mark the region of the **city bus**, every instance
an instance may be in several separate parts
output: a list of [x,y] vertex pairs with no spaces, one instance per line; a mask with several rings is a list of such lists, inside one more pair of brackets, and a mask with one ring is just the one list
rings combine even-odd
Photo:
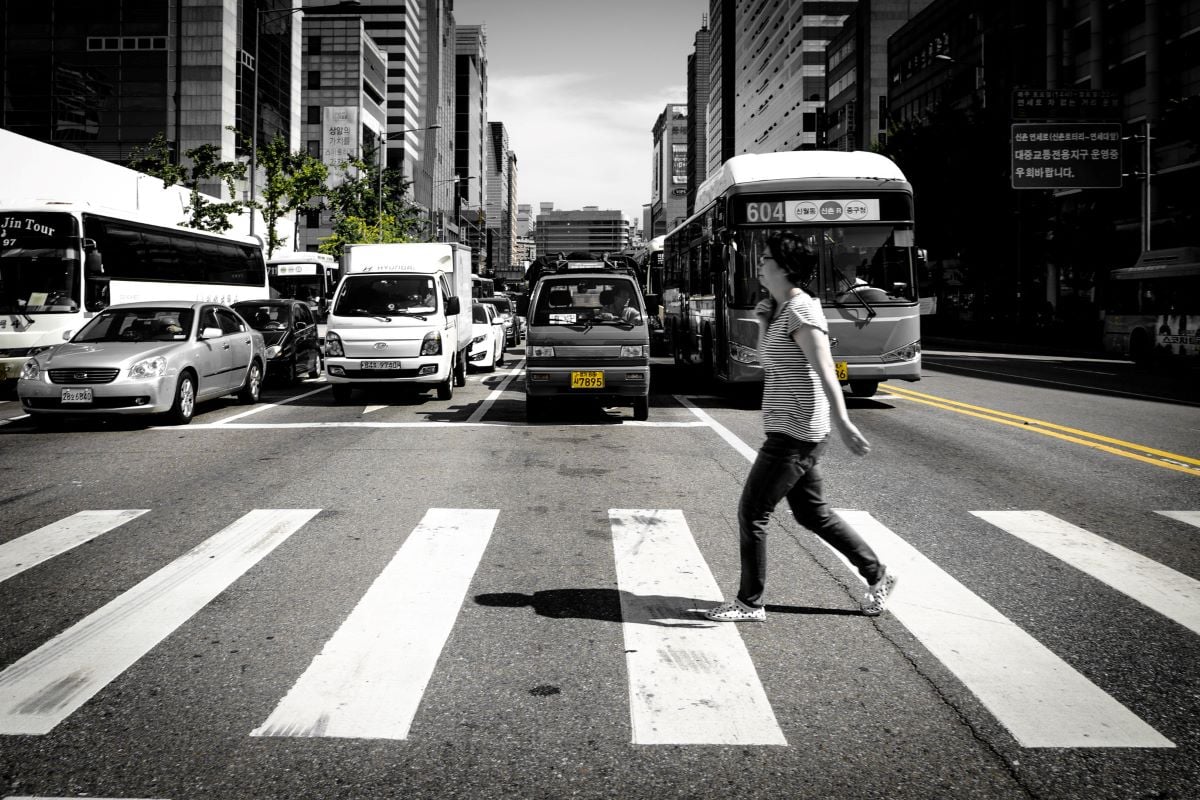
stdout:
[[1140,365],[1147,365],[1158,359],[1174,357],[1193,359],[1200,357],[1200,247],[1182,247],[1142,252],[1134,266],[1112,270],[1105,292],[1103,332],[1104,348],[1108,353],[1133,360]]
[[483,299],[489,299],[495,297],[494,280],[477,274],[472,274],[472,298],[476,300]]
[[318,323],[324,323],[328,315],[328,307],[338,283],[340,275],[339,262],[332,256],[316,252],[275,253],[267,262],[268,279],[271,292],[269,297],[301,300],[308,303]]
[[767,237],[784,232],[800,236],[818,263],[817,273],[805,290],[820,300],[828,321],[831,347],[839,380],[856,396],[872,396],[883,379],[920,380],[920,329],[912,188],[899,168],[884,156],[867,152],[795,151],[734,156],[699,187],[695,214],[667,234],[664,247],[662,304],[665,334],[676,363],[698,365],[715,380],[732,383],[761,381],[763,376],[757,353],[756,303],[766,296],[757,279],[757,265]]
[[154,223],[121,211],[101,210],[85,204],[47,202],[0,207],[0,381],[15,381],[28,357],[37,349],[61,343],[99,311],[111,304],[165,300],[191,300],[229,303],[266,297],[269,290],[261,245],[255,240]]

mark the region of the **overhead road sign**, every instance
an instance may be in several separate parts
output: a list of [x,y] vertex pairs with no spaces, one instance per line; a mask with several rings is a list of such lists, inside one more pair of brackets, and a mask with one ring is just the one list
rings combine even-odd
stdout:
[[1050,189],[1119,188],[1122,184],[1121,123],[1014,123],[1011,129],[1011,180],[1013,189]]
[[1116,92],[1104,90],[1017,89],[1012,92],[1012,120],[1100,121],[1119,121],[1121,117],[1120,98]]

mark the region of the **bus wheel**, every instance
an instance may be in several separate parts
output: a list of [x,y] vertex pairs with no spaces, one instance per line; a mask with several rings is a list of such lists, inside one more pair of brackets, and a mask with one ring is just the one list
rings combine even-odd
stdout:
[[702,367],[706,378],[715,377],[715,364],[714,339],[711,327],[705,327],[702,337]]
[[875,395],[878,389],[879,381],[863,380],[851,380],[849,384],[852,396],[859,397],[871,397]]
[[634,399],[633,406],[634,419],[640,421],[648,421],[649,411],[648,397],[639,397]]

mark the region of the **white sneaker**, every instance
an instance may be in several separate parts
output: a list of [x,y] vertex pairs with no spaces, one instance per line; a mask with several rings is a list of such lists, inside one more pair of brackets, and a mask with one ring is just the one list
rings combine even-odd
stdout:
[[732,622],[749,621],[764,622],[766,616],[764,607],[754,608],[744,604],[736,599],[704,611],[705,618],[715,621],[728,621]]
[[897,583],[898,579],[890,570],[886,570],[883,576],[875,583],[870,586],[860,603],[863,614],[869,616],[878,616],[884,611]]

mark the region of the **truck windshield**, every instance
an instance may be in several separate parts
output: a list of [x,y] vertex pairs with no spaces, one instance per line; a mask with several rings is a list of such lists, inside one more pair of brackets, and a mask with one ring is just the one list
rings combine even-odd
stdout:
[[433,279],[427,276],[362,274],[348,276],[345,280],[333,312],[336,316],[384,316],[409,313],[417,314],[430,313],[436,311],[437,295]]
[[640,293],[632,280],[622,278],[581,276],[577,278],[542,279],[533,315],[535,325],[569,325],[592,324],[644,325],[643,305]]

